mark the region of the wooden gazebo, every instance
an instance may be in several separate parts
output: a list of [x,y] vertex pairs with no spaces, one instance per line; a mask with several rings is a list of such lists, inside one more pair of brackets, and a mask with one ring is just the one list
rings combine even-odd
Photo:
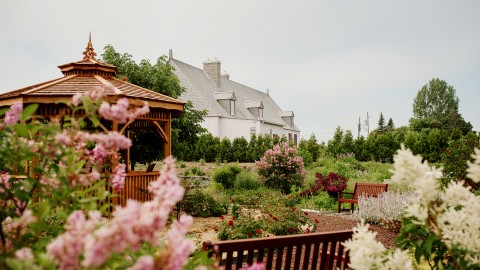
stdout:
[[[108,95],[106,99],[109,103],[114,103],[120,98],[128,98],[130,106],[143,106],[146,101],[150,108],[150,112],[126,123],[120,125],[110,124],[100,125],[104,131],[115,130],[128,136],[133,132],[143,129],[152,129],[157,130],[162,140],[164,158],[171,155],[171,119],[177,117],[182,113],[185,103],[176,99],[132,84],[114,77],[118,72],[117,67],[97,60],[90,37],[82,60],[58,66],[63,74],[63,77],[23,88],[9,92],[0,95],[0,107],[9,106],[16,102],[27,104],[38,103],[39,107],[36,114],[50,120],[69,113],[69,107],[58,102],[71,102],[73,95],[98,88],[108,88],[113,89],[113,93]],[[129,150],[126,155],[127,173],[125,187],[122,191],[120,204],[124,205],[126,198],[134,198],[138,200],[146,200],[149,196],[144,194],[149,182],[154,180],[160,175],[158,171],[146,172],[130,171],[130,155]]]

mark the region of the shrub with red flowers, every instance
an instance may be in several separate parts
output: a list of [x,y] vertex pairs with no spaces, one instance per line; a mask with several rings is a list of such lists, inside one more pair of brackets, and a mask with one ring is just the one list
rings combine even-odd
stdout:
[[256,163],[258,170],[258,174],[263,177],[264,183],[267,187],[279,190],[286,194],[290,193],[292,186],[302,186],[305,177],[307,173],[304,167],[303,157],[296,155],[296,148],[292,147],[289,147],[288,143],[281,143],[276,145],[271,149],[267,150],[262,158],[258,161]]
[[307,196],[313,196],[317,195],[320,189],[327,192],[331,194],[336,193],[343,191],[347,188],[348,178],[345,177],[336,173],[330,172],[325,178],[321,173],[316,173],[315,176],[317,178],[314,185],[309,189],[303,190],[305,191],[300,192],[300,196],[306,197]]
[[308,213],[289,205],[290,196],[280,194],[279,190],[266,193],[259,203],[262,207],[256,209],[252,208],[245,209],[243,208],[238,211],[238,217],[234,217],[230,218],[222,217],[223,222],[221,227],[218,232],[218,236],[220,240],[264,237],[267,235],[289,235],[293,234],[306,233],[308,227],[308,231],[314,228],[312,220],[308,217]]

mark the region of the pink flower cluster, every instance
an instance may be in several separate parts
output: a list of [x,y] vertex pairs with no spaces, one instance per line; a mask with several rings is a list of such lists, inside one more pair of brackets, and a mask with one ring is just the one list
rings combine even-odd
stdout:
[[179,220],[176,220],[173,222],[171,230],[167,234],[169,255],[167,260],[168,262],[166,269],[181,269],[186,262],[188,258],[190,253],[194,250],[194,245],[192,241],[185,239],[185,236],[189,227],[193,221],[192,216],[182,215]]
[[[74,186],[79,184],[84,185],[88,185],[100,179],[101,176],[99,172],[105,167],[114,167],[114,171],[110,179],[115,189],[120,190],[123,188],[125,176],[125,164],[117,164],[119,158],[118,151],[122,149],[127,149],[131,146],[132,141],[124,136],[115,131],[109,132],[106,134],[92,134],[87,132],[68,130],[64,130],[56,135],[55,138],[60,147],[73,147],[79,161],[86,160],[87,162],[83,168],[73,174],[66,172],[66,176],[70,184]],[[91,150],[87,149],[87,144],[94,143],[95,147]],[[52,175],[49,182],[55,183]],[[66,166],[63,171],[67,171]]]
[[22,103],[14,103],[10,108],[5,114],[5,116],[4,121],[6,125],[13,125],[17,123],[18,122],[23,111],[23,107]]
[[128,108],[129,106],[128,99],[124,98],[120,98],[122,99],[118,99],[117,103],[113,105],[108,104],[110,103],[104,102],[102,103],[99,110],[100,113],[104,119],[109,120],[120,123],[126,123],[129,119],[133,119],[140,115],[145,114],[149,112],[149,107],[145,103],[143,107],[130,110]]
[[9,251],[12,247],[12,242],[11,240],[17,237],[24,235],[27,229],[28,225],[36,221],[37,219],[33,214],[31,210],[28,209],[23,211],[20,215],[20,217],[12,219],[10,216],[6,217],[4,221],[0,224],[5,237],[5,246],[0,245],[0,248]]
[[111,182],[113,186],[114,189],[118,191],[122,190],[124,186],[126,174],[125,173],[126,164],[118,164],[114,171],[113,172],[111,178]]
[[[153,200],[142,203],[129,199],[125,207],[117,207],[113,214],[113,218],[101,226],[98,219],[89,218],[96,225],[92,226],[79,212],[73,212],[66,227],[67,231],[56,239],[47,247],[47,251],[54,259],[61,269],[73,269],[78,268],[79,264],[87,268],[99,267],[113,254],[121,254],[127,251],[137,251],[144,241],[155,246],[159,246],[159,233],[166,225],[172,207],[183,197],[184,191],[175,172],[173,157],[167,157],[164,162],[160,176],[157,181],[150,183],[149,190],[153,195]],[[178,221],[173,223],[171,232],[166,235],[169,241],[166,258],[162,261],[173,267],[169,269],[181,269],[193,248],[193,243],[189,240],[185,240],[186,227],[193,221],[188,217],[184,216]],[[133,269],[151,269],[155,267],[153,258],[144,256],[134,265]],[[79,263],[79,258],[83,253],[83,261]],[[65,249],[73,249],[68,251]]]

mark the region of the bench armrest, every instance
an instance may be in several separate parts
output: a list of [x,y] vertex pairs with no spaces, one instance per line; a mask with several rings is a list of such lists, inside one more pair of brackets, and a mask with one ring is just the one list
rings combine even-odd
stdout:
[[353,198],[354,193],[352,192],[338,192],[338,198],[341,199],[339,198],[344,198],[343,195],[351,195]]

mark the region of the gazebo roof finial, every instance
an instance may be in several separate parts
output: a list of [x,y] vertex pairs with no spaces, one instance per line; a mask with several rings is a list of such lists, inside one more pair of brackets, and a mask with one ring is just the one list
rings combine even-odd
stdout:
[[94,49],[92,45],[91,38],[91,31],[89,34],[89,41],[85,50],[83,53],[84,55],[83,60],[87,60],[89,59],[96,60],[95,57],[97,55],[94,51]]

